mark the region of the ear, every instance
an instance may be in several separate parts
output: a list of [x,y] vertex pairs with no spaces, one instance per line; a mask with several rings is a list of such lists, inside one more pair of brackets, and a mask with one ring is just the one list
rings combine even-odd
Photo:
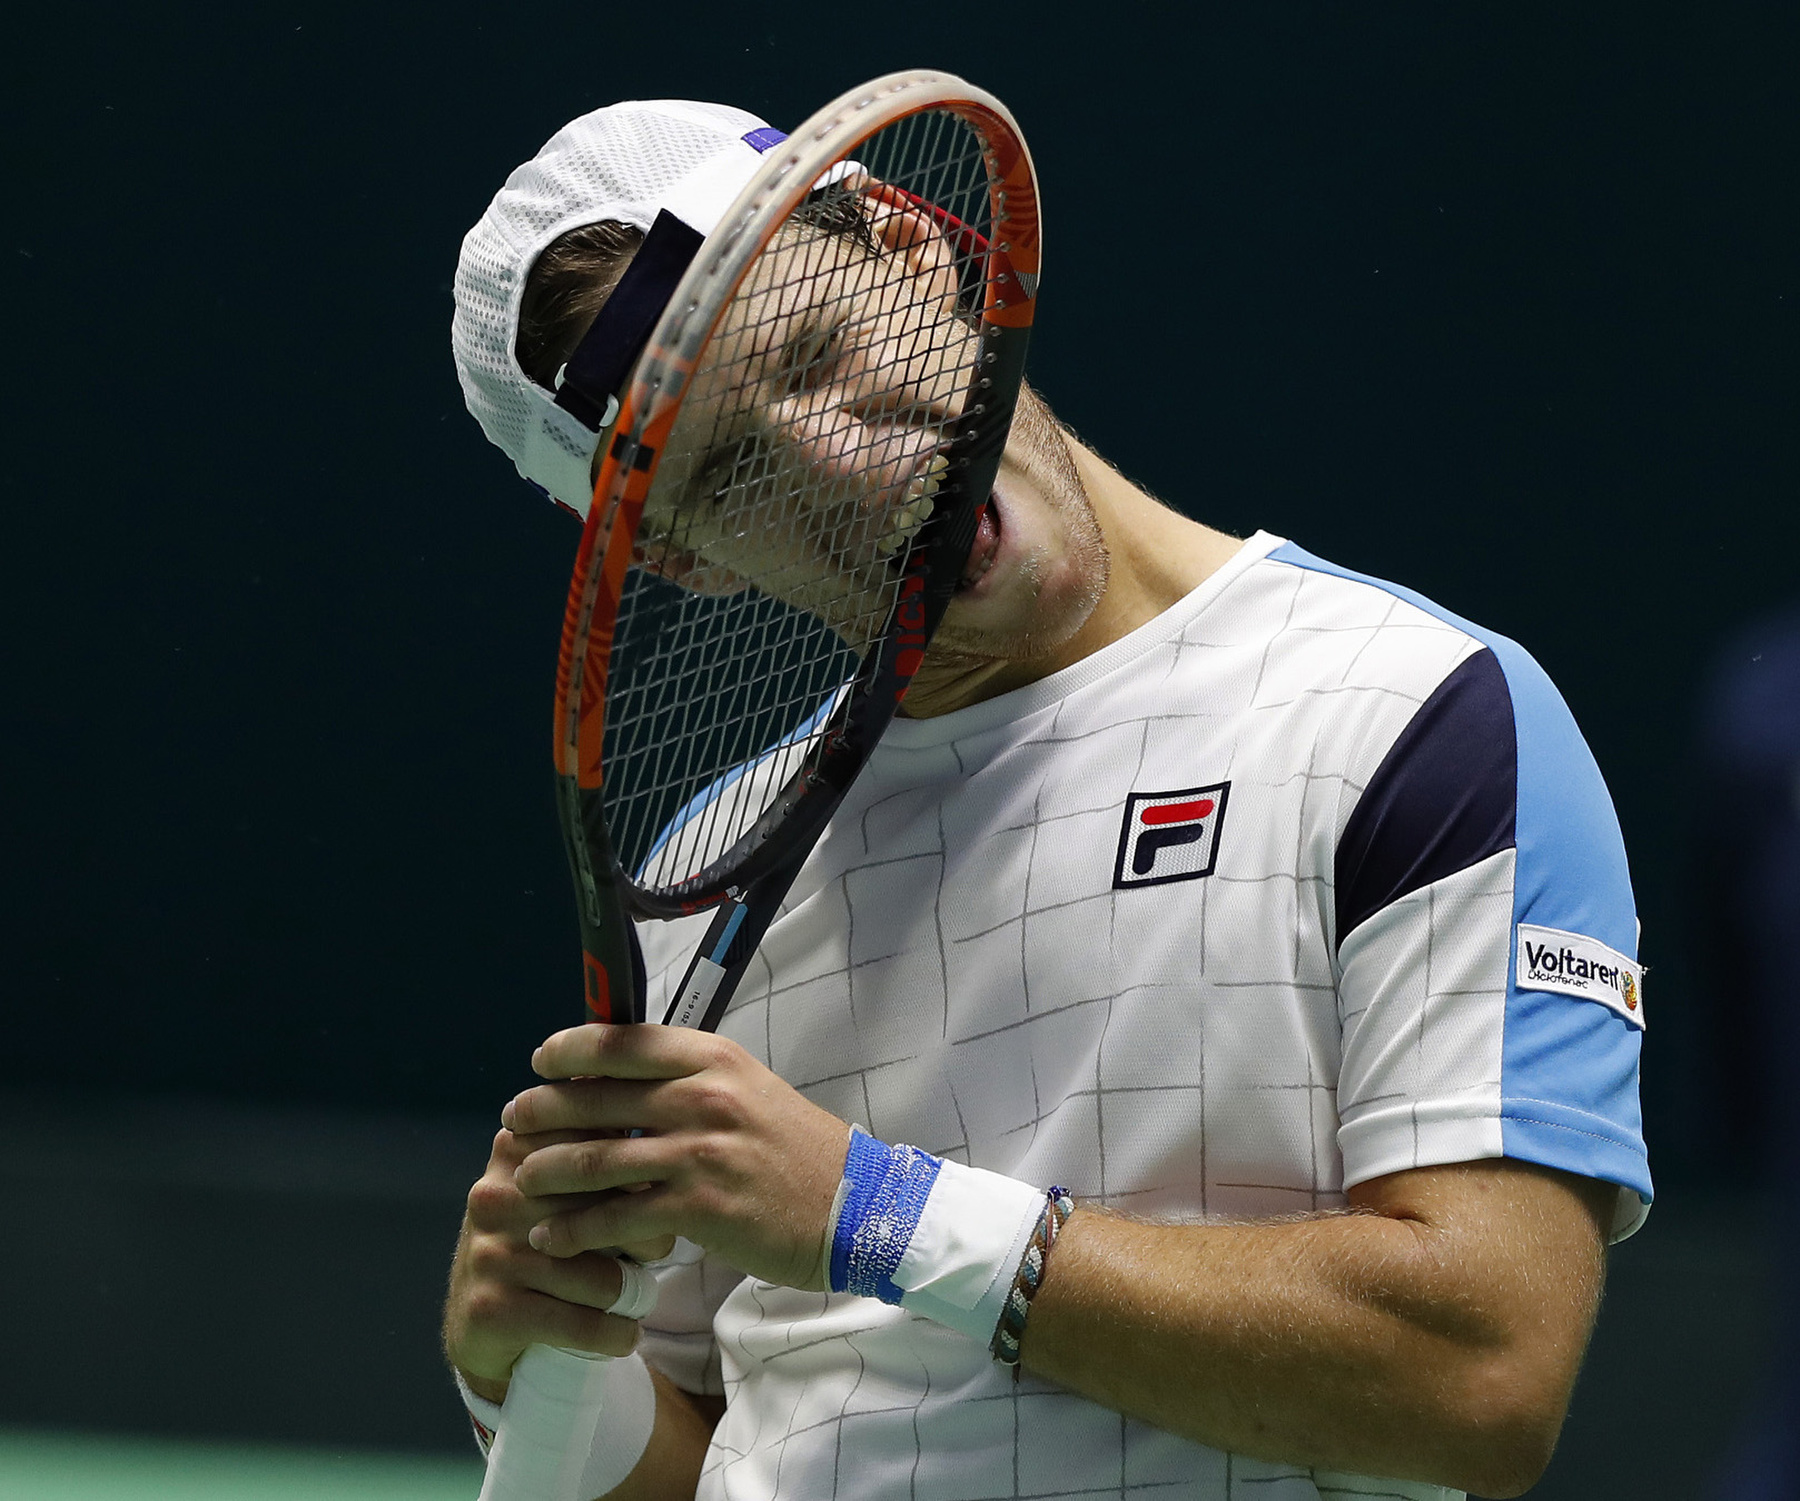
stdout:
[[926,296],[934,300],[953,300],[958,290],[955,248],[929,212],[910,201],[902,192],[886,184],[870,182],[861,189],[870,202],[869,227],[876,241],[885,251],[902,257]]
[[728,596],[750,587],[749,582],[720,565],[710,563],[694,552],[663,546],[648,550],[641,540],[633,540],[632,565],[666,580],[687,591],[708,596]]

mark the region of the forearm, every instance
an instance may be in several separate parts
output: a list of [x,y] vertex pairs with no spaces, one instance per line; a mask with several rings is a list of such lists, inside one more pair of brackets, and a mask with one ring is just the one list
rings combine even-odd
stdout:
[[[1491,1494],[1512,1494],[1529,1484],[1547,1461],[1585,1341],[1600,1277],[1597,1242],[1574,1248],[1575,1273],[1531,1278],[1524,1294],[1544,1306],[1522,1314],[1518,1295],[1484,1298],[1484,1269],[1462,1239],[1453,1254],[1428,1223],[1370,1213],[1241,1226],[1158,1226],[1078,1211],[1063,1230],[1029,1319],[1022,1357],[1026,1368],[1112,1408],[1215,1447],[1271,1459],[1365,1474],[1427,1480]],[[1492,1250],[1496,1264],[1515,1260],[1519,1246],[1501,1243]]]

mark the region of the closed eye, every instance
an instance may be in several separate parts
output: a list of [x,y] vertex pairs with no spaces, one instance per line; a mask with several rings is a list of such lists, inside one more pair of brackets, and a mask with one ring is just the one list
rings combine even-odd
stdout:
[[801,322],[782,344],[778,364],[777,382],[785,395],[816,388],[830,380],[845,343],[845,324],[840,320],[821,322],[810,320]]
[[759,434],[751,432],[717,445],[709,450],[696,475],[693,493],[706,497],[715,508],[720,507],[733,492],[755,481],[763,470],[766,458],[765,446]]

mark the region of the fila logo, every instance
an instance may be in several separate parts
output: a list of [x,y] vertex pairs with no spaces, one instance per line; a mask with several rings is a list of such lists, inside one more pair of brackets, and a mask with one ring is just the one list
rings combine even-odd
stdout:
[[1213,873],[1230,782],[1200,788],[1158,793],[1132,793],[1128,796],[1113,884],[1118,889],[1207,877]]

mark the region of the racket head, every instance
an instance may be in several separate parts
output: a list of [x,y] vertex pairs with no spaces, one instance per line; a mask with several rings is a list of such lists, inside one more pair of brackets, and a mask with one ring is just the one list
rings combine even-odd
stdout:
[[947,74],[895,73],[841,96],[772,150],[685,273],[631,377],[601,463],[565,612],[554,712],[559,808],[580,899],[592,1015],[635,1020],[642,973],[626,913],[671,918],[717,903],[807,850],[897,709],[959,582],[1009,428],[1035,302],[1040,239],[1035,174],[1017,126],[996,99]]

